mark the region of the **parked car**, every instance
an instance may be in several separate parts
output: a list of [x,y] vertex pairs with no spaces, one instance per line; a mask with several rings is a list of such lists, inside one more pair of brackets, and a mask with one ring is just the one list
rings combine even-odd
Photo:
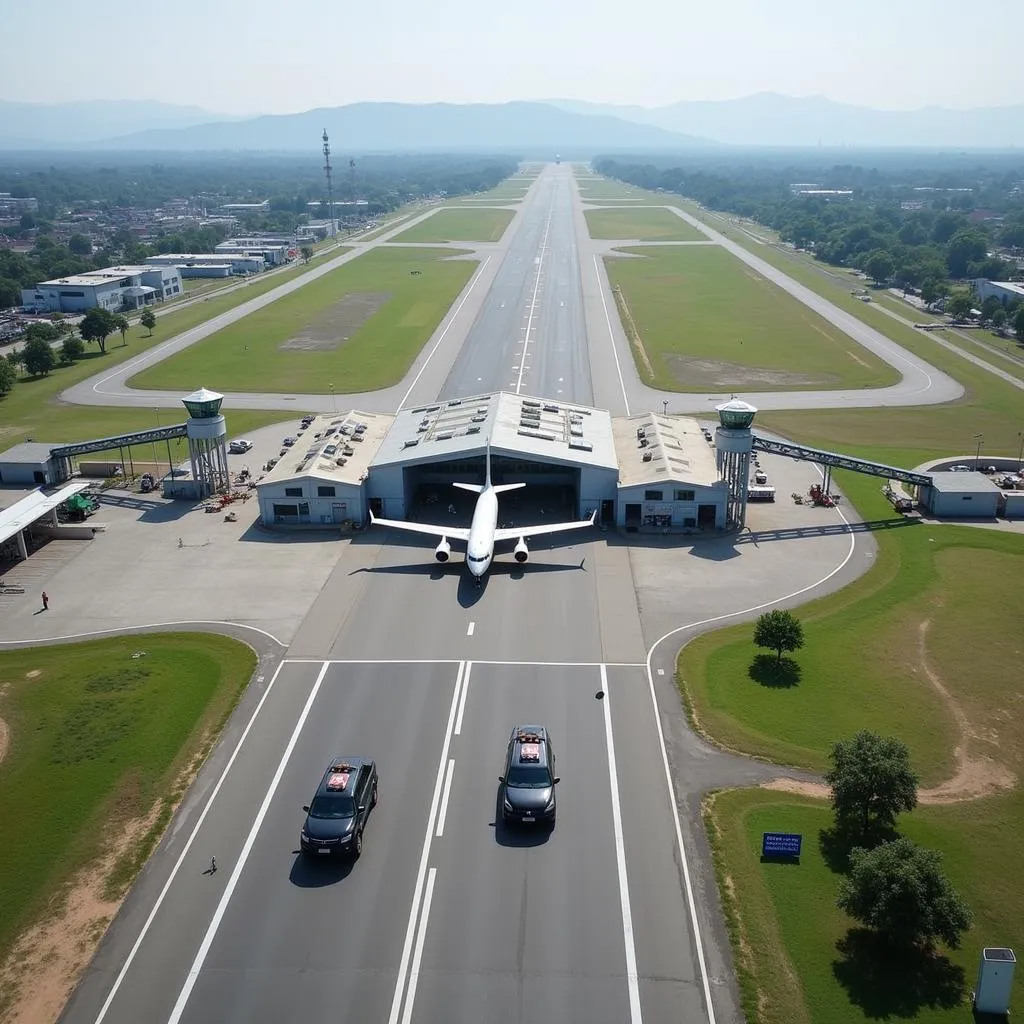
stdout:
[[229,443],[228,450],[232,454],[242,454],[248,452],[253,446],[252,442],[245,438],[233,440]]
[[298,438],[294,436],[288,436],[282,440],[282,445],[287,448],[293,446],[297,442]]

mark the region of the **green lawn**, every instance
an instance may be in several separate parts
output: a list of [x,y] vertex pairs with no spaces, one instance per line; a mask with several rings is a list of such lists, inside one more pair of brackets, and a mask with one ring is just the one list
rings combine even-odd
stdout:
[[[1004,796],[952,805],[921,807],[900,819],[900,830],[922,845],[942,852],[944,869],[970,906],[975,920],[959,951],[949,951],[911,971],[879,959],[853,921],[834,906],[841,876],[833,870],[818,835],[832,824],[827,803],[764,790],[744,790],[716,794],[705,814],[733,946],[744,1011],[749,1024],[808,1024],[902,1019],[924,1024],[953,1024],[971,1019],[969,1001],[982,948],[992,945],[1015,947],[1019,958],[1024,939],[1024,901],[1018,879],[1008,865],[1016,863],[1024,841],[1024,798],[1019,790]],[[760,861],[761,834],[766,831],[797,832],[804,836],[799,866]],[[1024,988],[1016,985],[1012,1007],[1015,1015],[1024,1012]]]
[[105,841],[133,820],[146,817],[160,804],[155,826],[116,864],[106,882],[111,898],[125,892],[167,824],[187,768],[208,751],[256,666],[256,657],[248,647],[224,637],[191,633],[145,635],[0,653],[0,714],[10,727],[9,747],[0,768],[0,960],[5,960],[18,934],[44,915],[72,876],[102,853]]
[[[60,367],[44,378],[21,378],[11,393],[0,399],[0,450],[31,437],[42,441],[68,442],[106,436],[152,426],[157,418],[153,410],[74,406],[61,402],[57,396],[68,387],[102,371],[109,371],[121,363],[172,337],[285,283],[309,269],[303,264],[280,272],[251,280],[249,284],[228,294],[209,297],[186,308],[156,309],[157,323],[152,335],[136,323],[127,333],[125,344],[118,333],[107,339],[107,353],[101,356],[94,344],[86,345],[86,358],[69,367]],[[231,433],[239,435],[261,426],[281,420],[283,413],[239,411],[226,408]],[[216,388],[218,384],[203,373],[180,390],[183,396],[202,384]],[[170,411],[161,410],[161,422],[169,422]],[[319,265],[315,257],[309,267]],[[339,255],[348,250],[340,250],[330,256]]]
[[392,239],[396,243],[404,242],[427,243],[463,241],[494,242],[499,241],[514,216],[513,210],[483,209],[444,209]]
[[[1024,769],[1024,721],[1014,710],[1024,698],[1020,674],[1006,671],[1019,657],[1019,578],[1024,569],[1024,548],[1018,535],[967,527],[918,524],[877,531],[879,554],[870,572],[843,591],[799,608],[807,645],[792,657],[800,669],[797,685],[771,686],[750,677],[756,656],[750,623],[699,637],[680,652],[677,675],[691,714],[710,737],[736,749],[821,770],[830,743],[863,727],[902,737],[926,786],[949,777],[959,736],[953,718],[926,677],[922,663],[921,624],[928,622],[922,653],[971,723],[966,753],[979,764],[1000,767],[1019,779]],[[830,823],[823,804],[778,792],[744,791],[716,796],[710,831],[748,1018],[761,1024],[861,1020],[907,1016],[928,1023],[963,1019],[963,1008],[920,1006],[915,1014],[901,1011],[916,990],[934,991],[929,982],[897,985],[860,957],[845,957],[835,948],[851,924],[832,906],[838,878],[823,861],[817,834]],[[901,819],[901,828],[914,839],[945,854],[948,872],[969,901],[978,921],[962,952],[950,955],[971,984],[982,945],[1024,946],[1024,894],[1002,864],[1014,862],[1024,843],[1024,792],[1019,788],[998,795],[949,805],[923,807]],[[759,833],[773,830],[803,832],[805,854],[798,869],[759,862]],[[877,481],[842,472],[839,483],[867,520],[881,522],[891,515]]]
[[500,183],[495,188],[480,193],[462,196],[455,200],[450,200],[449,204],[457,203],[464,204],[470,208],[490,202],[513,204],[519,202],[525,197],[533,182],[514,183],[508,181]]
[[640,207],[636,208],[593,210],[585,212],[589,233],[593,239],[617,239],[647,241],[708,241],[707,236],[668,210],[657,208]]
[[[218,332],[132,378],[131,385],[138,388],[189,389],[201,380],[218,390],[297,393],[327,393],[332,382],[338,394],[375,390],[398,383],[477,267],[476,261],[449,258],[459,253],[451,250],[389,248],[372,250],[296,292]],[[309,348],[283,347],[303,332],[313,332]]]
[[581,197],[585,201],[607,199],[637,198],[644,194],[642,190],[608,179],[603,179],[599,181],[576,181]]
[[[622,315],[622,298],[629,312],[624,318],[641,379],[652,386],[671,391],[740,390],[748,391],[824,388],[878,387],[895,382],[896,373],[822,318],[717,246],[696,247],[625,249],[621,251],[641,255],[641,259],[606,257],[605,262]],[[643,349],[641,353],[629,321],[634,324]]]

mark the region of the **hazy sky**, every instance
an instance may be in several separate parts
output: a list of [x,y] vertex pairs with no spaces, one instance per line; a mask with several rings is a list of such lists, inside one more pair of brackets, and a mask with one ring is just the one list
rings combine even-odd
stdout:
[[761,91],[824,96],[847,102],[893,109],[938,105],[961,108],[1024,102],[1024,66],[1019,45],[1024,35],[1024,2],[1005,0],[973,8],[959,0],[853,0],[847,4],[811,0],[445,0],[173,0],[169,3],[138,3],[126,0],[50,0],[41,6],[4,2],[3,35],[24,45],[5,46],[0,71],[0,99],[45,102],[79,99],[150,99],[196,105],[221,113],[282,113],[368,100],[498,102],[514,99],[568,98],[652,106],[683,100],[731,98]]

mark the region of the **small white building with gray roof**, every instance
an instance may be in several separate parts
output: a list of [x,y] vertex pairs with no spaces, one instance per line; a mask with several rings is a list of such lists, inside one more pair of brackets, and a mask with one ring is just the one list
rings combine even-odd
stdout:
[[717,468],[714,451],[695,419],[650,413],[614,420],[614,437],[619,469],[619,480],[616,525],[630,530],[671,529],[723,529],[726,524],[728,486]]

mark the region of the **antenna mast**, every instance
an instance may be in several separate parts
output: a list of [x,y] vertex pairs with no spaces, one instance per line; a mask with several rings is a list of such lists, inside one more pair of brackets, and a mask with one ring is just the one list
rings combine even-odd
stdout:
[[336,232],[331,171],[332,171],[330,160],[330,147],[328,135],[325,128],[322,136],[323,144],[323,151],[325,162],[324,168],[326,177],[330,227],[329,233],[331,237],[335,236]]

